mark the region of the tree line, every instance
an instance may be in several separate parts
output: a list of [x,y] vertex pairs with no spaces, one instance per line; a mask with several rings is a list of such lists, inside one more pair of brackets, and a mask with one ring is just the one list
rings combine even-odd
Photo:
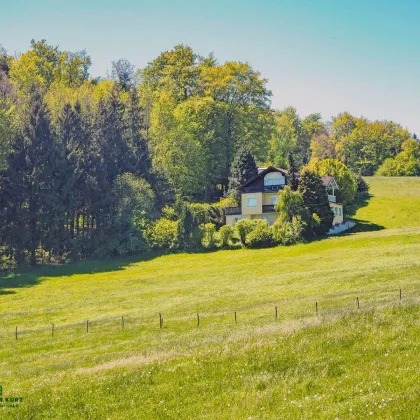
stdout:
[[[326,125],[317,113],[301,119],[293,107],[278,111],[271,108],[271,95],[265,78],[248,64],[233,61],[220,64],[212,55],[202,56],[183,44],[164,52],[140,71],[125,59],[113,62],[106,78],[90,76],[91,58],[85,50],[76,52],[63,51],[44,40],[32,40],[28,52],[13,57],[0,48],[0,265],[12,267],[40,262],[63,261],[143,251],[155,247],[163,231],[167,249],[171,247],[173,234],[176,242],[185,244],[198,233],[198,228],[192,231],[188,223],[194,219],[220,227],[223,223],[223,207],[238,200],[234,162],[241,150],[247,149],[259,165],[289,166],[289,155],[293,155],[298,169],[308,165],[319,172],[336,170],[343,163],[352,174],[367,175],[375,173],[407,175],[417,174],[418,140],[396,123],[384,121],[371,122],[343,112]],[[160,220],[162,231],[150,229]]]

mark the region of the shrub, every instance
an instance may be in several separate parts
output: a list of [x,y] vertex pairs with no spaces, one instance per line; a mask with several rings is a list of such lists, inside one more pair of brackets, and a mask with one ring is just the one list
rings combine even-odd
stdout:
[[169,219],[161,218],[149,227],[146,231],[146,237],[150,246],[154,249],[175,249],[177,246],[178,222]]
[[210,217],[209,212],[211,206],[209,204],[205,203],[189,203],[188,206],[195,218],[199,224],[203,224],[210,223],[211,221]]
[[220,199],[220,201],[216,203],[213,204],[213,207],[221,208],[223,209],[227,207],[233,207],[238,206],[238,201],[236,200],[232,197],[227,197]]
[[202,238],[202,243],[204,247],[209,248],[213,248],[215,245],[215,240],[216,226],[212,223],[201,224]]
[[242,245],[246,245],[246,237],[255,227],[255,220],[246,219],[242,219],[237,222],[235,226],[239,236]]
[[274,246],[275,242],[272,229],[269,225],[267,220],[256,220],[254,228],[246,237],[246,243],[248,247],[253,248],[267,247]]
[[162,209],[161,211],[163,219],[164,218],[172,221],[176,221],[178,219],[177,216],[176,212],[174,208],[167,205],[165,205]]
[[235,233],[235,229],[231,226],[229,225],[225,225],[220,228],[219,233],[220,243],[222,247],[226,247],[229,246],[233,238]]
[[184,249],[190,249],[197,248],[201,246],[201,236],[200,223],[199,219],[189,205],[184,204],[182,207],[178,223],[178,242],[180,247]]
[[293,217],[291,221],[277,219],[273,227],[273,234],[275,241],[276,241],[284,245],[289,245],[294,244],[302,240],[303,235],[306,225],[300,216],[296,216],[298,217]]

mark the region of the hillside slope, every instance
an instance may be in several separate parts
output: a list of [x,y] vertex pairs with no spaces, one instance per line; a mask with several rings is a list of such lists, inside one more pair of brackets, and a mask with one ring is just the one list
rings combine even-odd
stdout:
[[[23,271],[0,278],[0,369],[4,395],[23,396],[25,400],[21,407],[4,409],[4,418],[105,418],[116,419],[149,418],[368,418],[419,418],[420,386],[418,352],[419,341],[420,262],[417,257],[420,251],[420,178],[369,178],[372,196],[354,216],[360,222],[355,233],[291,247],[259,250],[220,251],[211,253],[158,256],[154,258],[85,263]],[[163,328],[159,329],[159,312],[164,317]],[[13,336],[18,325],[18,340]]]

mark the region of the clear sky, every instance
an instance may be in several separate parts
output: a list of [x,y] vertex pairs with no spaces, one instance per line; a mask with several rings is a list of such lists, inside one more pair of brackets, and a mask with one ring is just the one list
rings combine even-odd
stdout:
[[90,74],[104,76],[112,60],[125,57],[138,67],[142,67],[161,53],[179,43],[190,45],[195,51],[203,55],[213,52],[220,63],[229,60],[247,61],[269,81],[268,85],[273,93],[273,106],[280,109],[291,104],[303,116],[313,112],[321,112],[325,121],[343,110],[372,119],[391,119],[420,134],[420,15],[420,0],[144,0],[0,0],[0,42],[10,53],[27,51],[31,38],[39,39],[46,38],[48,42],[67,50],[80,50],[86,48],[93,62]]

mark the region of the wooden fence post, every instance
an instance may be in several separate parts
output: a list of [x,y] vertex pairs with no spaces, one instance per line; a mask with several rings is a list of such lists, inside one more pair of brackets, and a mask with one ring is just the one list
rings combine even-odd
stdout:
[[89,330],[89,320],[87,320],[86,323],[86,331],[88,334]]
[[15,333],[15,337],[17,341],[18,338],[18,327],[16,326]]
[[163,325],[163,319],[161,313],[159,313],[159,323],[161,329]]
[[360,304],[358,296],[356,299],[357,301],[357,306],[359,310],[360,308]]
[[234,315],[235,325],[237,322],[237,314],[235,310]]
[[275,318],[277,321],[278,317],[278,309],[276,305],[275,307]]
[[400,305],[402,302],[402,290],[400,287],[400,295],[399,293]]
[[124,328],[124,316],[122,316],[122,320],[121,323],[123,330]]
[[316,302],[316,315],[318,315],[318,302]]
[[197,327],[200,327],[200,317],[198,313],[197,314]]

